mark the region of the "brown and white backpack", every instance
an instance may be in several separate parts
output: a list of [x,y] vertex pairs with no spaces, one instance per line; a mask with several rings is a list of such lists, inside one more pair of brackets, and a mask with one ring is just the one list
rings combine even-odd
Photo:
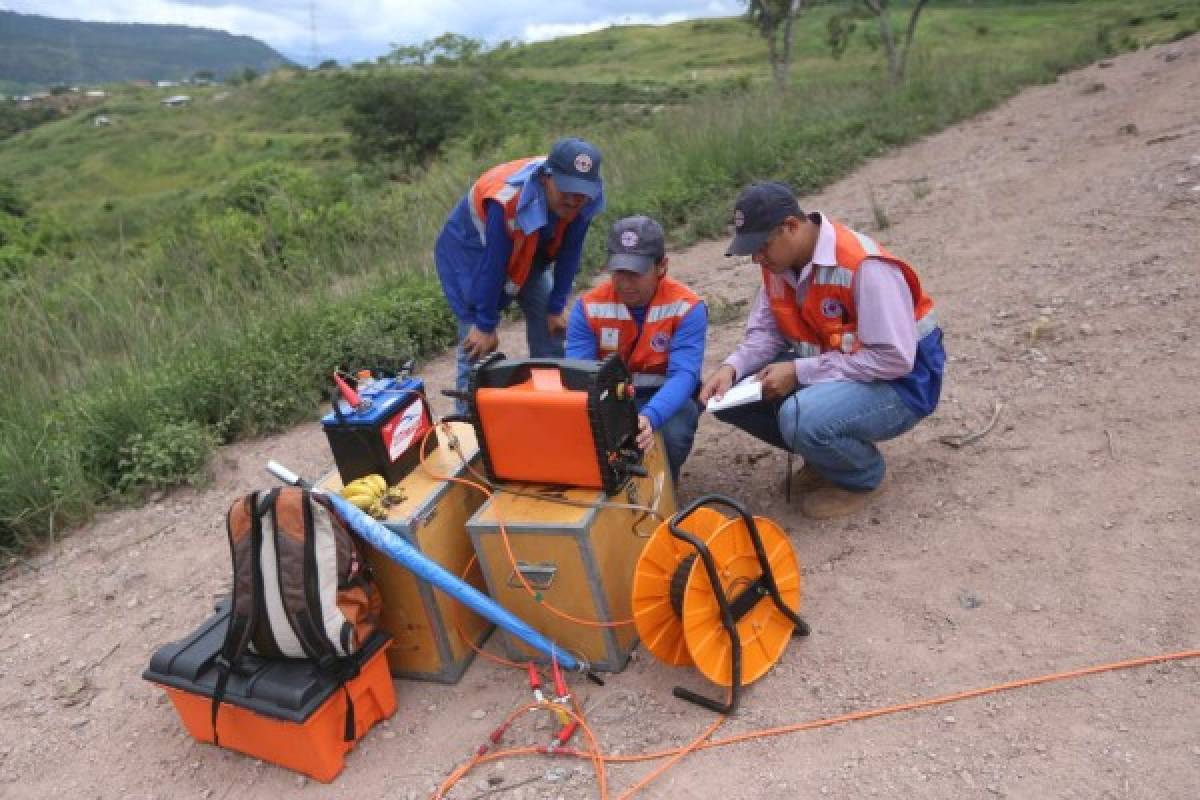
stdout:
[[[382,600],[370,574],[362,544],[351,534],[324,495],[294,486],[247,494],[233,503],[226,517],[233,570],[232,609],[228,631],[218,662],[220,672],[213,700],[213,726],[230,670],[235,670],[248,651],[267,659],[308,659],[344,684],[358,675],[358,661],[353,657],[376,629]],[[347,714],[347,741],[353,740],[353,713]]]

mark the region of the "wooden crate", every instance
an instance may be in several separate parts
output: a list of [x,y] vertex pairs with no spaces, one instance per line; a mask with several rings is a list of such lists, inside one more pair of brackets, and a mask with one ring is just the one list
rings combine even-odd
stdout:
[[[428,584],[375,549],[368,547],[368,557],[383,598],[381,627],[394,637],[386,655],[393,676],[449,683],[457,683],[475,655],[468,641],[480,646],[491,631],[492,624]],[[460,578],[475,554],[465,530],[466,520],[479,508],[485,498],[481,491],[451,481],[434,479],[418,465],[400,484],[406,495],[402,502],[391,507],[383,523],[429,558]],[[449,448],[439,429],[439,443],[425,461],[428,468],[438,475],[472,478],[459,455]],[[472,426],[465,423],[450,423],[472,468],[480,469],[479,451]],[[475,563],[465,579],[480,591],[486,591],[480,566]],[[322,488],[337,489],[342,486],[336,470],[321,483]]]
[[[597,490],[515,484],[511,486],[536,497],[498,492],[466,523],[491,595],[496,601],[562,647],[586,659],[594,669],[617,672],[623,668],[637,640],[633,624],[603,627],[581,625],[558,617],[545,608],[546,603],[579,619],[602,621],[632,620],[630,598],[636,559],[659,520],[644,513],[604,506],[605,502],[651,505],[667,518],[675,511],[674,489],[666,463],[661,437],[646,455],[647,477],[635,479],[621,492],[609,498]],[[515,637],[504,632],[505,648],[514,660],[546,660]],[[513,566],[514,558],[530,584],[539,591],[541,603],[522,586]],[[498,524],[503,522],[512,552],[511,559]],[[553,502],[556,497],[583,503],[582,507]]]

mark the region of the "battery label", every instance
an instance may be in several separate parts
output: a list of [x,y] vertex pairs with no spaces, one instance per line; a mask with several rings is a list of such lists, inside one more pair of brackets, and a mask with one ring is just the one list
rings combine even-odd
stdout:
[[413,444],[420,441],[430,427],[426,419],[424,400],[418,396],[411,404],[381,427],[381,434],[391,462],[395,462],[406,453]]

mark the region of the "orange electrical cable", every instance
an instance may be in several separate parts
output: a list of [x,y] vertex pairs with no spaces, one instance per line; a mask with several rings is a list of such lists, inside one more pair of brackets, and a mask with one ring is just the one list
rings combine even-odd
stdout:
[[[453,603],[453,612],[451,616],[455,629],[461,639],[475,652],[486,659],[498,664],[518,669],[525,669],[524,665],[491,653],[476,645],[472,639],[466,635],[461,624],[461,615],[468,610],[461,601],[447,595]],[[471,569],[477,561],[477,556],[473,554],[466,567],[460,577],[465,582]]]
[[[578,708],[572,710],[553,703],[529,704],[512,713],[497,730],[504,730],[523,714],[538,708],[560,709],[575,720],[590,742],[591,751],[564,749],[558,754],[591,760],[597,777],[600,800],[608,800],[605,765],[670,759],[621,794],[619,800],[627,800],[666,772],[690,753],[765,738],[821,728],[941,705],[1017,689],[1113,671],[1200,657],[1200,650],[1187,650],[1168,654],[1132,659],[1023,679],[921,700],[740,734],[719,740],[708,739],[727,719],[722,715],[693,741],[682,747],[650,753],[626,756],[607,756],[600,752],[597,739]],[[455,769],[433,795],[438,800],[476,766],[504,758],[545,753],[545,749],[531,746],[490,752],[483,748],[465,764]],[[476,489],[489,499],[494,495],[487,487],[475,481],[435,474],[426,462],[425,445],[428,436],[435,432],[432,427],[421,442],[421,467],[431,479],[459,483]],[[579,619],[539,599],[541,605],[556,616],[578,624],[595,627],[616,627],[633,623],[633,619],[608,622]],[[509,561],[525,590],[536,598],[540,597],[519,571],[503,521],[497,514],[497,523]],[[517,668],[522,665],[488,654],[468,641],[475,651],[496,662]],[[449,437],[454,435],[446,423],[440,423]],[[456,630],[464,637],[455,617]],[[473,558],[463,575],[475,563]]]
[[[494,731],[502,733],[520,717],[534,710],[545,709],[562,712],[576,722],[589,740],[592,750],[584,751],[566,748],[560,751],[561,755],[588,759],[592,761],[597,777],[598,788],[602,797],[607,797],[607,782],[604,764],[606,759],[599,751],[599,744],[593,731],[576,708],[572,709],[557,703],[545,702],[526,704],[510,714]],[[488,753],[483,745],[468,763],[453,771],[439,786],[431,800],[441,800],[451,788],[477,765],[513,755],[545,754],[545,748],[530,746]]]
[[[672,758],[666,768],[657,769],[621,796],[621,800],[626,800],[689,753],[765,738],[821,728],[941,705],[1044,684],[1173,661],[1200,658],[1200,648],[1153,656],[1131,659],[1022,679],[941,696],[751,732],[717,740],[703,741],[710,734],[708,730],[687,746],[649,753],[625,756],[606,755],[594,752],[575,751],[568,754],[578,758],[598,759],[605,764],[633,763]],[[541,753],[536,746],[491,752],[472,760],[472,767],[500,759]],[[470,770],[456,769],[454,781],[443,785],[446,791]],[[723,716],[709,728],[713,730],[725,720]],[[601,792],[600,800],[608,800],[607,794]],[[438,798],[445,796],[439,788]]]

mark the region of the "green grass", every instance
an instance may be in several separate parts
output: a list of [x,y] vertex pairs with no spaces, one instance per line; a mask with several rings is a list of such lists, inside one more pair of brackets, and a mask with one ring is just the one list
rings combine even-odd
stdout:
[[[17,265],[0,282],[0,347],[7,353],[0,375],[18,401],[0,411],[0,546],[25,547],[85,519],[100,504],[134,498],[145,488],[202,479],[205,454],[215,443],[278,429],[315,412],[328,370],[431,352],[450,342],[454,327],[432,276],[430,250],[444,217],[475,174],[501,159],[537,152],[562,133],[585,134],[603,148],[610,207],[599,226],[629,212],[658,215],[678,241],[724,234],[733,195],[744,182],[763,177],[785,178],[805,193],[828,184],[871,156],[977,113],[1021,89],[1114,51],[1179,36],[1200,18],[1200,0],[1129,3],[1100,0],[1088,3],[982,3],[929,8],[907,84],[894,92],[885,88],[881,55],[859,32],[843,59],[834,62],[823,49],[823,9],[803,20],[792,89],[778,93],[768,81],[759,41],[733,20],[692,22],[661,28],[615,29],[505,53],[500,95],[533,80],[540,100],[532,123],[515,94],[501,145],[480,153],[460,141],[407,182],[390,181],[349,161],[340,127],[343,76],[310,76],[240,88],[195,90],[191,109],[162,110],[155,91],[123,90],[105,106],[122,124],[96,130],[82,114],[0,142],[0,179],[12,179],[33,202],[32,224],[51,232],[45,254]],[[588,237],[587,266],[599,264],[603,235]]]

